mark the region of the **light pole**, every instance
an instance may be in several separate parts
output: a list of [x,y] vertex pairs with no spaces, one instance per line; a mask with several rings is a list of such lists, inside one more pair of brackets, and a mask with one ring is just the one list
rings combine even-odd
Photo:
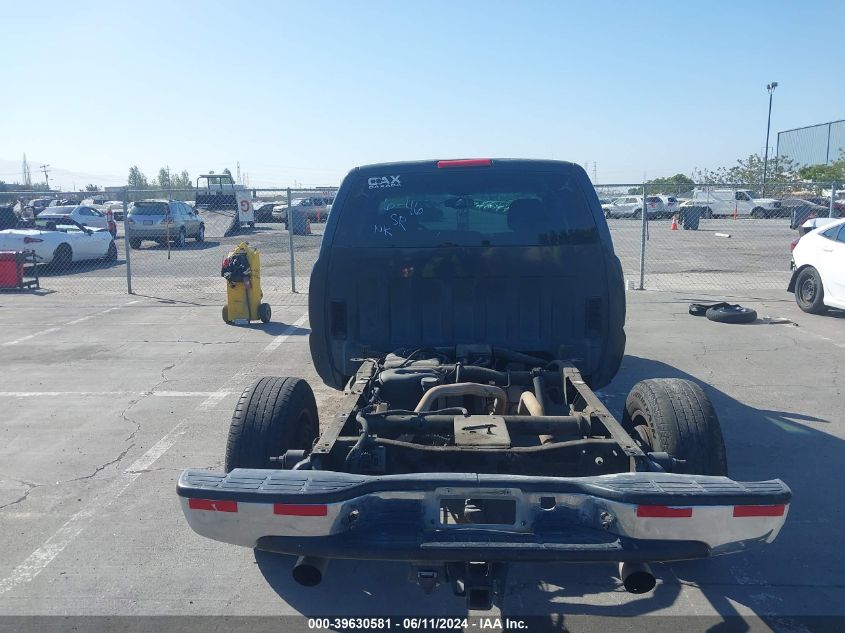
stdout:
[[778,84],[777,82],[772,82],[766,86],[769,96],[769,102],[767,126],[766,145],[764,153],[764,169],[761,195],[765,196],[767,176],[767,166],[769,143],[771,118],[772,100],[773,93]]

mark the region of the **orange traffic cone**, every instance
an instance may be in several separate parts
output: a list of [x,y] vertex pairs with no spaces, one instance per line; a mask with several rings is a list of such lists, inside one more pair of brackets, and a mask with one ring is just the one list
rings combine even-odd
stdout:
[[675,231],[679,230],[679,228],[677,220],[677,214],[676,214],[672,216],[672,219],[671,230]]

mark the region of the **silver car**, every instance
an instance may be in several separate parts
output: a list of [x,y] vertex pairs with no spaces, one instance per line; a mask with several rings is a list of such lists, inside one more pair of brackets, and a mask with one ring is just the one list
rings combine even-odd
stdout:
[[177,249],[185,246],[187,238],[192,238],[199,243],[204,241],[205,233],[205,226],[200,217],[192,208],[183,202],[170,200],[144,200],[133,203],[128,210],[127,223],[128,227],[127,238],[131,247],[137,249],[146,240],[166,244],[168,239]]

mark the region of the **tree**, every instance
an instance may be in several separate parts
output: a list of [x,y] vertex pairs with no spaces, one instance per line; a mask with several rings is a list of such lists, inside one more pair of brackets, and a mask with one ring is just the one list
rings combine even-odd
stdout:
[[171,184],[174,189],[188,189],[192,188],[192,184],[189,173],[185,169],[181,173],[177,173],[171,174],[170,179]]
[[166,189],[172,188],[171,178],[169,168],[161,167],[158,174],[157,184],[159,188]]
[[[693,180],[683,174],[678,173],[673,176],[662,178],[658,178],[647,181],[647,189],[649,194],[659,194],[670,195],[682,193],[692,190],[695,184]],[[628,189],[628,195],[634,195],[643,193],[641,187]]]
[[845,149],[840,150],[840,157],[835,161],[829,164],[808,165],[799,168],[798,174],[802,179],[817,182],[845,182]]
[[136,165],[129,168],[128,184],[131,189],[145,189],[150,187],[146,177]]
[[[751,188],[761,188],[763,183],[764,165],[764,158],[757,154],[750,154],[746,160],[738,159],[735,166],[729,167],[721,167],[712,172],[704,171],[704,184],[733,185],[742,185]],[[794,161],[786,156],[781,156],[768,160],[766,179],[767,185],[776,185],[795,181],[797,177]]]
[[100,187],[94,184],[90,184],[86,185],[85,190],[87,192],[98,192],[100,191]]

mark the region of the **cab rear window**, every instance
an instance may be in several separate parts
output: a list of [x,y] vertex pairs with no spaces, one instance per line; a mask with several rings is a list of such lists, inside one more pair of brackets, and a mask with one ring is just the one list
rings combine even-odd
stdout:
[[391,175],[386,188],[373,187],[374,178],[362,178],[355,185],[340,214],[335,241],[338,246],[392,247],[485,246],[532,246],[591,243],[599,240],[598,231],[585,195],[578,181],[564,173],[544,172],[508,172],[503,170],[445,171]]

